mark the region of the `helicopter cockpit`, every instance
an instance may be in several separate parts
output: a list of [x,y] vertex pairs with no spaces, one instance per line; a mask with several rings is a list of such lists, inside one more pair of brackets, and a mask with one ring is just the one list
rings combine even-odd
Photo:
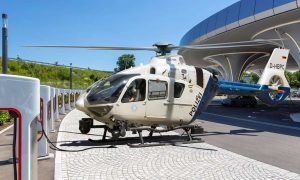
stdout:
[[94,83],[88,91],[87,100],[90,105],[98,104],[102,104],[115,103],[118,99],[121,93],[129,79],[135,76],[137,76],[140,74],[115,74],[111,76],[104,80],[96,81],[98,82]]

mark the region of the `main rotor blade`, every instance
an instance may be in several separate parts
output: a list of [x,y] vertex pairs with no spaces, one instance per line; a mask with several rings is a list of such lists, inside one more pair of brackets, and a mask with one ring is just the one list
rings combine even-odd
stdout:
[[257,39],[255,40],[248,41],[232,42],[221,43],[209,44],[195,45],[175,46],[170,44],[166,45],[155,45],[152,47],[135,47],[113,46],[89,46],[67,45],[35,45],[25,46],[23,47],[44,48],[77,48],[81,49],[98,50],[127,50],[142,51],[140,50],[147,51],[154,51],[159,53],[163,52],[167,52],[167,53],[173,50],[186,49],[202,50],[207,49],[223,49],[230,48],[249,47],[266,45],[281,46],[280,44],[275,41],[281,41],[285,39]]
[[224,47],[228,46],[229,47],[237,45],[247,45],[245,46],[252,45],[270,45],[281,46],[280,44],[275,41],[281,41],[286,39],[255,39],[257,40],[247,41],[232,42],[222,43],[209,44],[195,45],[177,46],[173,46],[171,47],[176,49],[185,48],[189,48],[189,49],[193,47],[203,47],[207,48],[212,47]]
[[85,49],[102,50],[144,50],[153,51],[157,51],[157,48],[155,47],[127,47],[109,46],[86,46],[68,45],[28,45],[23,47],[41,48],[70,48]]
[[262,46],[267,44],[246,44],[244,45],[230,45],[214,46],[187,46],[173,47],[169,47],[173,50],[186,49],[201,50],[218,49],[235,48],[245,47],[249,47]]

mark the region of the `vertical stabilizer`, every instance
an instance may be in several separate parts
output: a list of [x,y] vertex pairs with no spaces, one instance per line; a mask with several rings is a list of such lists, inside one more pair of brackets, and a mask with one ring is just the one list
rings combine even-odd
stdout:
[[290,93],[290,87],[288,82],[285,76],[285,72],[287,64],[287,62],[289,54],[289,50],[276,48],[273,52],[270,58],[258,83],[261,87],[260,90],[261,88],[262,93],[257,96],[261,101],[269,105],[276,105],[282,102]]
[[290,87],[284,73],[286,68],[288,58],[289,54],[289,50],[285,49],[283,49],[275,48],[266,66],[260,79],[259,80],[258,84],[262,85],[266,85],[270,87],[269,88],[274,90],[278,90],[278,87]]
[[290,87],[288,82],[285,76],[285,72],[288,58],[289,54],[289,50],[276,48],[273,52],[257,84],[251,84],[236,82],[223,81],[219,81],[219,86],[218,93],[221,94],[235,95],[248,96],[255,96],[259,99],[264,103],[270,105],[276,105],[284,101],[286,97],[290,94]]

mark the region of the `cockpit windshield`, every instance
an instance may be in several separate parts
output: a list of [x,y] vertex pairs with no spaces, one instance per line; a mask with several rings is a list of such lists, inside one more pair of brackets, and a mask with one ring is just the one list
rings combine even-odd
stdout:
[[106,79],[98,81],[92,85],[90,90],[87,96],[87,101],[91,104],[98,104],[115,103],[118,99],[122,91],[129,79],[135,76],[137,76],[140,74],[116,74],[111,76]]

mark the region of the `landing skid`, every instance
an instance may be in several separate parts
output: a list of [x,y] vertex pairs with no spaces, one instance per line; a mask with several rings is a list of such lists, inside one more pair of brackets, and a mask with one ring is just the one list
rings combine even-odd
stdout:
[[205,142],[201,139],[194,139],[191,141],[183,141],[179,142],[181,141],[175,142],[168,142],[152,143],[136,144],[128,143],[127,145],[132,148],[150,147],[161,146],[173,145],[174,146],[184,144],[202,143]]
[[[136,144],[134,144],[128,143],[127,145],[133,148],[148,147],[159,146],[172,145],[189,144],[196,143],[200,143],[204,142],[201,138],[197,138],[197,139],[192,137],[191,132],[195,131],[195,129],[201,129],[203,128],[196,125],[185,125],[183,126],[179,126],[172,129],[166,130],[162,130],[151,128],[131,128],[130,130],[138,132],[140,140],[140,143]],[[147,143],[144,141],[144,137],[142,135],[142,131],[145,130],[150,131],[148,138],[152,137],[153,133],[154,132],[159,133],[171,131],[176,130],[178,129],[183,129],[187,135],[188,139],[184,140],[170,141],[162,141],[158,143]]]
[[[138,143],[127,143],[128,146],[133,148],[148,147],[161,146],[170,145],[191,144],[196,143],[200,143],[205,142],[200,138],[193,138],[191,134],[196,134],[193,132],[197,132],[203,128],[196,125],[189,125],[179,126],[172,129],[167,130],[163,130],[152,128],[144,127],[132,128],[128,129],[133,132],[137,132],[139,136],[137,140],[137,137],[124,138],[116,139],[106,139],[108,128],[106,125],[95,125],[91,128],[101,128],[105,129],[103,134],[102,139],[96,140],[92,139],[88,139],[89,142],[96,143],[103,143],[123,141],[125,140],[132,141],[141,141]],[[185,132],[187,136],[182,136],[174,137],[170,138],[170,136],[153,136],[153,133],[160,133],[172,131],[178,129],[183,129]],[[149,135],[144,137],[142,134],[143,131],[150,131]]]
[[104,129],[104,133],[103,134],[102,139],[98,140],[94,140],[89,138],[88,141],[94,143],[98,143],[105,142],[106,141],[106,137],[108,129],[109,128],[105,125],[94,125],[93,128],[103,128]]

